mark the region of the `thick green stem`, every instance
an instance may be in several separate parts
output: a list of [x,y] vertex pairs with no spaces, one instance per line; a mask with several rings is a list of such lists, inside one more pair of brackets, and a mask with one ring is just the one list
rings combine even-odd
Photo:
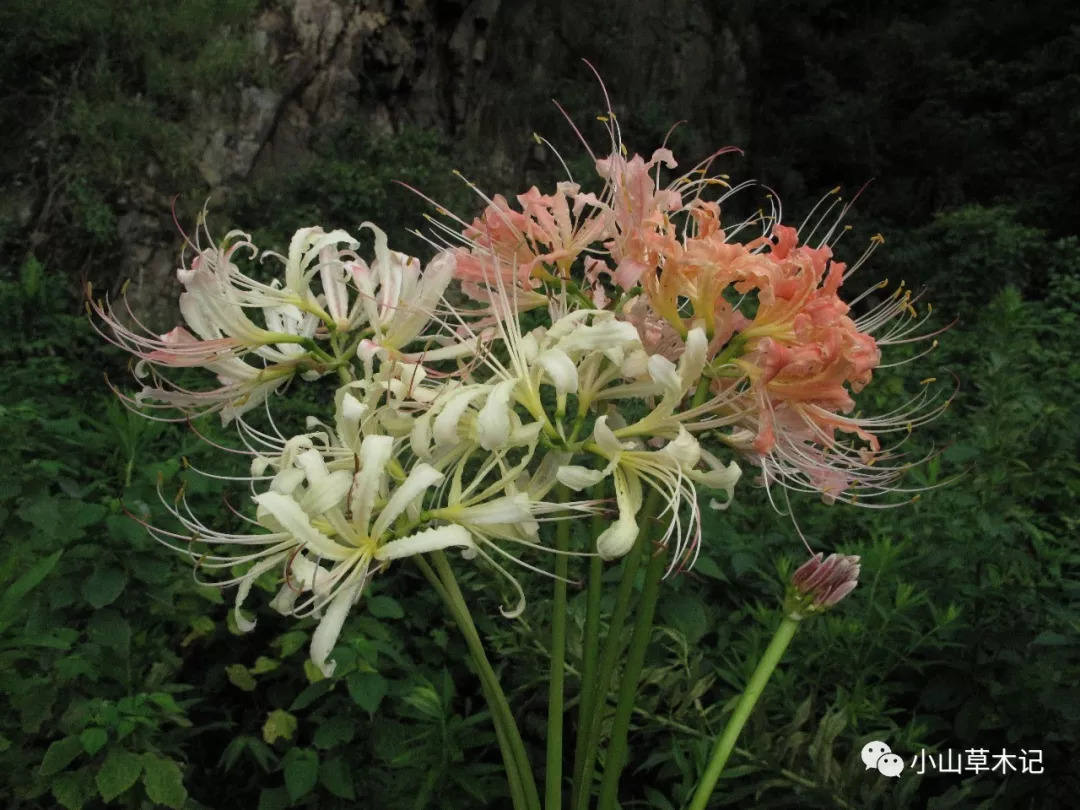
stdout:
[[[590,558],[587,589],[587,603],[583,642],[583,667],[580,691],[576,741],[573,771],[573,788],[571,798],[571,807],[576,807],[581,786],[581,774],[593,716],[599,654],[600,611],[602,594],[603,562],[597,554]],[[592,520],[592,535],[595,540],[603,530],[604,516],[598,512]],[[605,495],[604,483],[602,482],[593,487],[592,498],[600,502]]]
[[592,782],[602,727],[607,694],[618,658],[622,648],[622,635],[629,609],[636,576],[651,528],[651,522],[659,504],[659,494],[654,488],[649,494],[641,514],[642,529],[633,547],[625,559],[622,577],[620,581],[591,701],[591,720],[587,729],[587,738],[581,770],[575,773],[576,795],[574,810],[587,810],[591,794]]
[[[571,524],[567,518],[558,522],[555,541],[555,577],[551,631],[552,635],[549,691],[545,785],[545,810],[562,810],[562,789],[564,690],[567,606],[566,602],[569,540]],[[569,490],[564,484],[556,488],[556,501],[562,503],[569,500]]]
[[629,723],[637,696],[637,688],[646,652],[651,639],[654,615],[666,562],[666,548],[659,548],[652,554],[646,572],[646,576],[627,660],[620,686],[618,701],[606,759],[598,807],[602,810],[616,810],[618,788],[626,754]]
[[541,804],[526,750],[512,712],[500,685],[497,676],[488,660],[479,635],[448,560],[442,551],[433,551],[431,555],[440,580],[471,654],[485,688],[485,697],[494,716],[502,727],[524,795],[523,807],[529,810],[540,810]]
[[[492,693],[488,679],[481,674],[481,688],[491,713],[497,739],[503,759],[514,810],[529,810],[519,765],[512,745],[504,727],[506,721],[497,706],[497,697]],[[444,601],[451,615],[468,642],[468,636],[475,630],[471,626],[471,620],[461,616],[457,604],[447,591],[439,577],[427,562],[418,556],[413,558],[429,582]],[[476,662],[478,670],[482,669],[480,663]]]
[[704,810],[727,761],[734,748],[739,735],[772,674],[776,668],[799,625],[799,620],[785,616],[770,643],[758,663],[745,690],[741,696],[732,715],[721,734],[706,769],[689,805],[687,810]]

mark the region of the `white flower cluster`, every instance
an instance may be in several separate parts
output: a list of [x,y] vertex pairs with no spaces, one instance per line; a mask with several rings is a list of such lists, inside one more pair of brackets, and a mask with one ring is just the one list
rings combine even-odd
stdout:
[[[639,535],[644,489],[655,489],[662,499],[663,543],[673,545],[672,567],[692,559],[701,537],[696,485],[726,492],[729,500],[741,470],[702,449],[683,423],[695,410],[681,406],[699,390],[705,394],[706,336],[703,327],[690,330],[678,360],[646,352],[637,328],[614,311],[579,306],[564,283],[546,286],[547,317],[528,315],[539,325],[527,330],[518,303],[519,288],[495,274],[471,286],[485,288],[483,308],[452,303],[459,251],[441,250],[422,272],[417,259],[389,250],[384,232],[365,222],[374,235],[374,259],[369,264],[357,254],[358,241],[344,231],[300,230],[292,239],[283,278],[266,285],[240,271],[237,250],[257,255],[247,236],[233,232],[222,246],[199,249],[189,268],[181,269],[181,310],[188,326],[159,336],[126,328],[105,303],[95,305],[115,340],[139,356],[139,374],[153,373],[156,385],[145,387],[135,400],[191,413],[218,411],[226,424],[235,420],[250,452],[256,528],[248,535],[215,531],[198,520],[182,498],[169,507],[184,529],[178,533],[152,529],[159,538],[193,557],[202,571],[249,564],[245,572],[223,584],[237,584],[235,619],[243,631],[255,626],[240,610],[257,578],[276,570],[282,581],[272,606],[285,614],[322,616],[311,643],[311,658],[328,675],[335,667],[328,659],[348,612],[372,576],[402,557],[455,548],[501,573],[517,588],[518,600],[506,614],[520,613],[526,597],[507,563],[523,564],[520,553],[548,549],[539,523],[617,507],[617,517],[590,548],[573,551],[613,559],[628,552]],[[311,381],[334,373],[340,378],[331,425],[309,417],[307,433],[290,437],[254,428],[243,416],[296,377]],[[161,368],[203,366],[217,374],[218,388],[191,392],[165,379]],[[591,489],[580,501],[552,496]],[[263,327],[250,320],[251,310],[262,310]]]

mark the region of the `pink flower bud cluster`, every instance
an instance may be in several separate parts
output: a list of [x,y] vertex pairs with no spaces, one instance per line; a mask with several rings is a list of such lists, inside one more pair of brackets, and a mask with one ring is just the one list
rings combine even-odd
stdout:
[[791,578],[786,610],[789,616],[801,618],[809,613],[820,612],[836,604],[856,588],[860,571],[860,557],[852,555],[832,554],[825,558],[822,553],[817,553],[799,568]]

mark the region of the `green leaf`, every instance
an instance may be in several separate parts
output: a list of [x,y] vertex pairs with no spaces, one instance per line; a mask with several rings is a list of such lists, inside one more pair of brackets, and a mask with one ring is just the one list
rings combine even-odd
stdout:
[[383,619],[398,619],[403,618],[405,614],[404,610],[396,600],[387,596],[373,596],[368,599],[366,605],[367,613],[376,618]]
[[350,696],[360,707],[373,714],[377,709],[386,693],[387,687],[385,679],[377,673],[365,672],[356,672],[349,675],[347,679],[347,686]]
[[702,599],[694,595],[672,591],[666,594],[659,607],[659,613],[664,622],[680,630],[690,644],[695,644],[708,630],[711,624],[706,606]]
[[181,646],[186,647],[193,641],[214,631],[215,627],[213,620],[206,616],[199,616],[191,621],[190,625],[192,629],[190,633],[181,641]]
[[103,799],[108,802],[130,789],[138,779],[142,771],[142,760],[135,754],[120,748],[113,748],[106,757],[94,778]]
[[312,749],[292,748],[285,756],[283,766],[285,786],[290,798],[295,802],[313,789],[318,780],[319,764],[317,753]]
[[17,614],[19,609],[23,604],[24,597],[47,576],[59,560],[63,552],[59,551],[38,561],[28,571],[18,578],[15,582],[5,586],[3,595],[0,599],[0,631],[6,628]]
[[85,599],[95,608],[101,608],[112,603],[122,593],[127,581],[127,575],[120,569],[112,566],[98,565],[90,576],[83,584],[82,592]]
[[60,774],[52,781],[51,788],[52,794],[58,803],[67,810],[80,810],[85,804],[93,799],[96,793],[93,775],[93,769],[89,767],[84,767],[76,771]]
[[182,771],[174,760],[146,752],[142,757],[144,772],[143,780],[148,798],[154,803],[178,810],[183,807],[187,799],[187,792],[183,785]]
[[300,711],[304,709],[333,689],[335,682],[329,679],[325,679],[316,683],[312,683],[303,690],[301,692],[288,707],[290,711]]
[[355,800],[355,793],[351,768],[350,768],[343,757],[335,757],[322,764],[319,770],[319,782],[334,795],[344,799]]
[[694,565],[694,572],[726,583],[729,579],[716,562],[710,557],[703,554],[698,557]]
[[52,538],[60,524],[61,510],[58,504],[58,499],[47,496],[40,496],[23,504],[18,511],[19,517],[28,522],[43,535]]
[[108,742],[108,734],[105,729],[97,727],[89,727],[82,731],[79,737],[80,742],[83,749],[87,754],[92,756],[98,752]]
[[91,617],[88,626],[89,635],[91,640],[103,646],[121,653],[127,653],[130,644],[131,628],[129,623],[118,611],[111,609],[105,609],[97,612]]
[[242,664],[237,663],[227,666],[225,669],[229,681],[239,688],[244,691],[254,691],[257,685],[255,680],[248,668]]
[[302,631],[291,631],[278,637],[271,645],[279,649],[281,657],[288,657],[302,647],[306,642],[308,638],[308,634]]
[[297,728],[297,720],[295,716],[281,709],[277,709],[269,713],[262,731],[264,741],[269,744],[273,744],[278,739],[291,739]]
[[62,770],[84,751],[83,745],[78,737],[70,736],[50,744],[45,754],[39,769],[40,775],[47,776],[57,773]]
[[316,747],[324,750],[332,748],[341,743],[349,743],[355,736],[355,723],[352,719],[341,716],[335,716],[321,723],[315,733],[313,742]]
[[262,790],[259,797],[258,810],[284,810],[290,806],[292,802],[287,791],[283,786],[278,788],[266,789]]
[[275,670],[280,666],[280,661],[275,660],[264,656],[259,656],[251,670],[251,674],[256,675],[261,674]]

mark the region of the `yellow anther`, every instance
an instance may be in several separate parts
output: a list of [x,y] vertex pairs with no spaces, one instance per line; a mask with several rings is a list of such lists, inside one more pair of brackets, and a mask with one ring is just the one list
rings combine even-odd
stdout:
[[126,295],[126,292],[130,283],[130,279],[126,279],[122,285],[120,292],[121,297],[122,296]]
[[841,191],[841,186],[838,185],[829,192],[831,194],[837,194]]
[[603,122],[608,122],[609,118],[603,115],[598,115],[596,120]]
[[538,133],[534,132],[532,134],[534,141],[538,144],[542,144],[542,140]]
[[886,241],[884,237],[881,233],[876,233],[873,237],[872,236],[870,241],[878,244],[882,244]]
[[925,379],[920,382],[920,385],[926,385],[931,383],[936,382],[936,377],[931,377]]

